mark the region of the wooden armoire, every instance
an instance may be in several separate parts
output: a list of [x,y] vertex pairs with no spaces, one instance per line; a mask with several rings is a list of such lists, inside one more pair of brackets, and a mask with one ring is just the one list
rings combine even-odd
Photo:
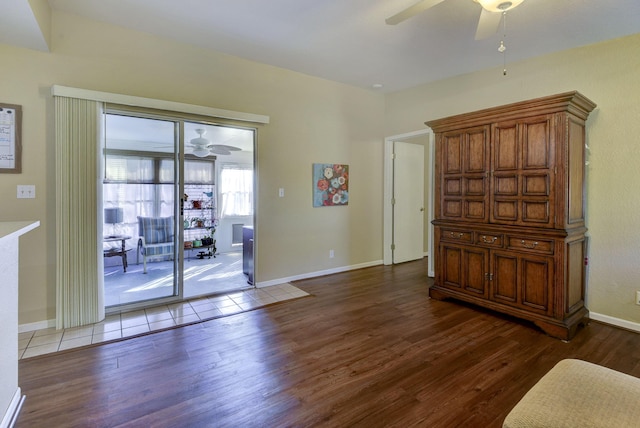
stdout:
[[588,322],[588,311],[584,305],[586,268],[585,185],[585,121],[596,105],[578,92],[570,92],[425,122],[436,134],[435,170],[434,253],[435,281],[428,293],[435,299],[453,298],[531,321],[549,335],[570,341],[580,324]]

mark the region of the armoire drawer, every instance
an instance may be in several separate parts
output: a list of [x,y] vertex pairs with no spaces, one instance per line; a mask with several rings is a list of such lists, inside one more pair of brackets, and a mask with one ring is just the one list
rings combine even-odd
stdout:
[[469,243],[473,243],[473,233],[469,231],[464,231],[452,229],[441,229],[441,240],[450,242]]
[[544,254],[554,254],[554,240],[548,240],[535,238],[519,236],[508,236],[508,249],[512,249],[516,250],[532,252]]
[[481,232],[476,232],[475,244],[479,245],[486,246],[501,248],[503,247],[504,237],[502,234],[498,234]]

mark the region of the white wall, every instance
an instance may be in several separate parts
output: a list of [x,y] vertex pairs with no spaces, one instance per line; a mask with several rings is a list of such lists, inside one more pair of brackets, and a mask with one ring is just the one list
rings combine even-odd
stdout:
[[20,222],[0,222],[0,270],[2,274],[2,288],[3,296],[0,300],[0,324],[2,331],[0,338],[0,426],[4,427],[9,425],[19,408],[21,393],[18,383],[18,290],[20,235],[24,234],[38,226],[38,223]]

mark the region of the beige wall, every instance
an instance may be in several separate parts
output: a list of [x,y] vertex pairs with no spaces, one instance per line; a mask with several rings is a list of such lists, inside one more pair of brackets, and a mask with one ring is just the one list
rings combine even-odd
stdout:
[[588,172],[588,226],[591,237],[590,266],[587,306],[592,312],[636,323],[640,322],[640,306],[635,305],[636,290],[640,290],[640,193],[635,193],[635,185],[639,184],[640,146],[640,80],[637,75],[640,68],[640,34],[625,38],[508,65],[508,75],[504,77],[500,65],[491,70],[451,78],[386,96],[387,122],[386,134],[391,135],[421,129],[425,121],[493,106],[574,90],[578,90],[599,105],[587,122],[588,142],[590,149]]
[[[382,260],[383,137],[422,129],[426,120],[576,89],[599,104],[587,123],[591,150],[588,183],[588,225],[592,238],[587,306],[592,312],[640,323],[640,306],[633,305],[640,272],[637,256],[640,234],[637,224],[640,198],[633,193],[640,153],[637,140],[640,133],[640,83],[636,76],[640,65],[640,35],[509,65],[509,76],[503,77],[498,63],[495,69],[452,78],[383,97],[376,93],[180,44],[57,12],[53,14],[51,54],[0,45],[2,63],[1,102],[23,105],[23,173],[18,175],[0,174],[0,221],[41,220],[41,226],[21,241],[20,294],[20,324],[44,321],[55,317],[55,198],[53,153],[53,114],[50,86],[56,84],[269,115],[272,123],[259,126],[258,158],[259,180],[257,281],[265,281]],[[349,163],[352,170],[349,207],[311,208],[311,164],[315,162]],[[36,184],[38,197],[33,200],[16,198],[16,184]],[[277,198],[279,187],[285,187],[286,198]],[[335,259],[328,258],[328,249],[335,249]]]
[[[23,173],[18,175],[0,174],[0,221],[21,220],[41,220],[41,227],[31,233],[21,242],[19,322],[23,325],[55,318],[55,181],[53,141],[53,105],[49,90],[53,84],[195,104],[271,116],[271,124],[258,126],[258,165],[259,183],[257,237],[257,281],[266,281],[374,261],[382,260],[382,176],[384,97],[376,93],[167,41],[146,34],[125,30],[61,13],[53,12],[52,53],[46,53],[0,45],[2,68],[0,83],[1,102],[23,105]],[[350,200],[348,207],[312,208],[311,178],[313,162],[348,163],[351,169]],[[16,199],[16,184],[36,184],[37,199]],[[285,187],[285,198],[277,198],[279,187]],[[335,249],[335,258],[329,259],[329,249]]]

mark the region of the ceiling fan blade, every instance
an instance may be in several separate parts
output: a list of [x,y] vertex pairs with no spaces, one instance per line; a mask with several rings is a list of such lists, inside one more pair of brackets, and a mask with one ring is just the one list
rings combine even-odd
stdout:
[[487,9],[482,8],[475,37],[475,40],[481,40],[489,37],[495,34],[498,30],[500,23],[502,19],[502,13],[491,12],[486,10]]
[[231,153],[231,151],[224,149],[226,148],[213,146],[209,148],[210,152],[210,153],[220,155],[230,155]]
[[404,10],[390,17],[385,20],[386,24],[391,25],[395,25],[408,19],[418,14],[423,11],[428,9],[440,3],[445,0],[422,0]]
[[212,145],[211,148],[219,148],[223,150],[230,151],[240,151],[243,150],[239,148],[234,146],[224,145]]

